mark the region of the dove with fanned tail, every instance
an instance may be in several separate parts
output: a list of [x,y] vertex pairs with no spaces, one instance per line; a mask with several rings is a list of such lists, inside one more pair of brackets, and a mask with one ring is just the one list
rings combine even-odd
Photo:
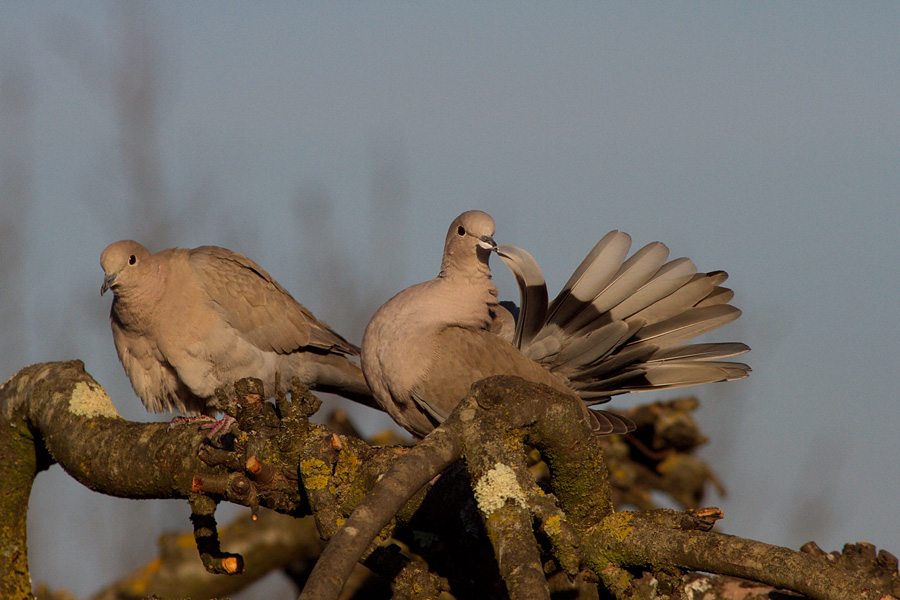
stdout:
[[[727,278],[724,272],[698,273],[688,258],[666,262],[668,250],[661,242],[648,245],[626,260],[631,238],[615,230],[600,240],[553,302],[549,302],[543,274],[531,254],[519,248],[494,243],[495,221],[482,211],[467,211],[452,222],[446,237],[439,276],[401,291],[377,311],[364,332],[361,356],[363,371],[377,403],[402,426],[422,438],[445,419],[468,392],[472,383],[492,375],[515,375],[582,398],[585,418],[599,434],[624,433],[635,428],[626,417],[586,407],[603,402],[616,394],[739,379],[751,371],[745,364],[720,360],[750,350],[742,343],[681,343],[738,318],[740,311],[728,304],[733,294],[719,285]],[[491,280],[489,257],[495,251],[514,274],[519,285],[521,307],[512,313],[497,300],[498,292]]]

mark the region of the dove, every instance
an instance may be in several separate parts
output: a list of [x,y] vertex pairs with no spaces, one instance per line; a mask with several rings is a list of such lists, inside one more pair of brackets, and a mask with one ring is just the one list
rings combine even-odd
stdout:
[[274,395],[276,378],[289,386],[293,376],[312,389],[335,393],[370,406],[375,406],[359,365],[347,358],[358,355],[360,350],[315,317],[255,262],[233,251],[211,245],[191,249],[172,248],[152,253],[136,241],[124,240],[109,245],[101,254],[100,264],[104,272],[101,293],[113,291],[110,319],[116,350],[134,390],[150,412],[178,411],[187,416],[214,416],[215,389],[222,388],[231,395],[235,381],[248,376],[262,379],[268,396]]
[[[522,249],[494,243],[495,221],[483,211],[467,211],[453,221],[447,233],[440,272],[436,278],[405,289],[386,302],[373,316],[363,335],[361,359],[363,372],[377,403],[402,427],[422,438],[443,421],[468,392],[472,383],[492,375],[515,375],[579,397],[596,434],[625,433],[635,428],[627,418],[587,407],[606,402],[614,395],[638,391],[655,390],[743,378],[751,371],[747,365],[719,360],[750,350],[743,343],[682,343],[737,318],[741,311],[728,304],[734,293],[720,286],[727,276],[724,272],[699,273],[688,258],[667,262],[668,248],[658,242],[646,246],[626,260],[631,238],[616,230],[603,237],[571,277],[555,300],[549,303],[542,272],[533,257]],[[516,318],[498,299],[498,291],[492,282],[488,258],[495,251],[517,279],[521,302]]]

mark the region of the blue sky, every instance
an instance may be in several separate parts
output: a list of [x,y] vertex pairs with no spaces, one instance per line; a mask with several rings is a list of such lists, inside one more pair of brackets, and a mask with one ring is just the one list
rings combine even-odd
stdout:
[[[530,250],[555,293],[595,242],[612,228],[629,232],[638,246],[658,239],[705,270],[727,269],[743,317],[711,337],[748,342],[753,373],[748,380],[687,390],[703,402],[698,418],[711,441],[703,453],[729,489],[729,497],[707,499],[725,510],[724,531],[794,548],[813,538],[827,551],[861,539],[900,553],[900,465],[893,447],[900,427],[897,390],[900,203],[900,46],[896,44],[897,4],[698,3],[522,4],[164,3],[124,11],[113,4],[0,3],[0,98],[21,98],[18,110],[0,113],[1,216],[19,242],[14,269],[4,272],[9,318],[0,323],[7,345],[0,378],[29,363],[81,357],[127,418],[147,419],[116,358],[106,317],[110,300],[99,297],[99,253],[109,242],[134,237],[155,251],[168,246],[224,245],[253,257],[322,319],[358,342],[367,317],[395,291],[436,275],[446,226],[461,211],[480,207],[497,220],[497,240]],[[104,499],[75,485],[57,467],[38,478],[29,521],[33,578],[84,595],[153,555],[159,531],[186,527],[186,506]],[[126,174],[117,96],[128,86],[128,52],[153,56],[152,161],[160,206],[154,228],[134,215],[135,193]],[[494,270],[507,298],[516,295],[499,261]],[[356,416],[371,431],[387,423],[367,411]],[[616,407],[675,395],[617,397]],[[106,544],[96,544],[95,527],[104,527]],[[96,506],[97,517],[81,518],[87,505]],[[148,44],[136,42],[141,21]],[[68,558],[78,544],[78,568]]]

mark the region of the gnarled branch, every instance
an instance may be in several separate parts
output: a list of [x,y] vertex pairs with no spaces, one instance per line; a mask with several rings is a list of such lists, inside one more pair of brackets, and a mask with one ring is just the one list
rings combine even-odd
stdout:
[[[335,537],[317,569],[328,576],[324,588],[311,579],[309,590],[335,591],[358,558],[406,588],[408,597],[423,597],[446,588],[439,561],[425,566],[388,547],[371,545],[378,536],[416,539],[416,553],[454,561],[468,558],[426,542],[428,533],[450,523],[450,537],[474,540],[471,555],[480,556],[478,536],[490,538],[503,580],[511,597],[546,595],[540,567],[582,580],[596,575],[617,598],[639,597],[649,577],[672,590],[684,571],[698,570],[742,577],[803,593],[815,599],[890,598],[900,595],[896,557],[866,545],[848,546],[843,555],[825,554],[810,546],[802,553],[708,531],[721,515],[717,510],[614,513],[603,449],[618,446],[591,433],[574,398],[513,378],[492,378],[474,385],[470,395],[435,433],[413,449],[371,447],[352,435],[338,435],[308,420],[316,405],[315,398],[299,387],[275,406],[252,394],[252,382],[234,406],[223,407],[237,418],[236,429],[212,443],[199,425],[133,424],[119,418],[102,388],[75,362],[34,365],[22,370],[0,387],[0,477],[5,483],[0,499],[0,596],[31,597],[24,532],[28,496],[34,475],[55,461],[83,484],[102,493],[131,498],[193,498],[198,513],[211,517],[199,529],[202,540],[215,540],[212,510],[218,500],[271,508],[292,517],[314,514],[320,535]],[[549,488],[543,489],[526,466],[526,443],[536,448],[548,466]],[[207,547],[212,566],[230,568],[225,561],[230,548]],[[666,460],[666,450],[650,439],[643,452],[648,461]],[[490,585],[490,569],[482,568],[473,589]],[[469,470],[446,467],[462,456]]]

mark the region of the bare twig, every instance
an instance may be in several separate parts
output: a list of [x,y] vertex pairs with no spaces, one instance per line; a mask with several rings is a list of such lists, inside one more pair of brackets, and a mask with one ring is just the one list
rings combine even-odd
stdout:
[[845,568],[825,558],[759,542],[713,532],[685,530],[684,514],[673,511],[655,511],[647,513],[616,513],[617,525],[597,532],[607,547],[626,554],[632,564],[671,566],[732,576],[759,582],[778,588],[791,590],[817,600],[852,600],[889,598],[900,593],[900,583],[894,566],[893,581],[879,581],[868,574]]
[[436,474],[451,464],[459,457],[460,443],[458,437],[446,434],[439,428],[394,464],[384,475],[364,501],[354,510],[342,528],[335,533],[310,576],[299,598],[322,600],[338,597],[344,582],[357,562],[366,552],[377,535],[389,522],[404,504]]

